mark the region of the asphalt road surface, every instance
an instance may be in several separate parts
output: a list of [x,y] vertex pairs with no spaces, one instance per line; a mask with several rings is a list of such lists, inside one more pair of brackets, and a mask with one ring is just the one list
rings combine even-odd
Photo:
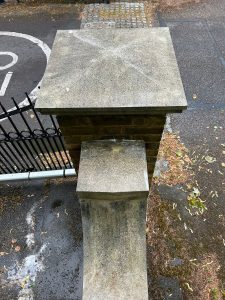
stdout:
[[[30,15],[16,15],[12,17],[0,17],[0,101],[8,111],[14,107],[11,97],[14,97],[17,103],[21,105],[25,102],[25,92],[31,95],[31,98],[34,102],[44,73],[56,32],[59,29],[78,29],[80,26],[79,15],[73,12],[69,12],[56,14],[46,13],[37,13]],[[10,130],[9,124],[4,124],[6,130]],[[46,117],[42,117],[44,123]],[[29,123],[33,123],[31,119]]]

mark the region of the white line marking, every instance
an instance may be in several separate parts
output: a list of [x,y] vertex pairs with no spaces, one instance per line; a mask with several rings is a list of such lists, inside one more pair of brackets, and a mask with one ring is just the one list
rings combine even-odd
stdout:
[[0,71],[3,70],[7,69],[11,67],[17,63],[18,59],[18,57],[15,53],[11,52],[0,52],[0,55],[5,55],[10,56],[12,57],[12,61],[8,64],[4,66],[0,66]]
[[4,96],[7,88],[11,79],[11,78],[13,74],[13,72],[8,72],[5,77],[1,87],[0,90],[0,96]]
[[35,226],[35,219],[34,215],[36,208],[37,210],[38,203],[35,203],[31,208],[27,214],[26,219],[26,220],[28,227],[28,234],[26,236],[26,243],[29,249],[32,250],[32,248],[35,244],[35,238],[34,234]]
[[21,288],[18,295],[18,300],[34,300],[34,295],[33,286],[35,283],[36,278],[39,272],[43,272],[45,268],[44,263],[44,252],[47,248],[47,244],[43,244],[39,250],[38,252],[29,255],[24,258],[20,264],[17,260],[12,266],[8,268],[8,274],[7,278],[11,284],[14,284],[21,287]]
[[[21,33],[4,31],[0,31],[0,36],[8,36],[17,37],[29,40],[33,43],[40,47],[44,53],[46,57],[46,58],[47,63],[51,52],[51,50],[47,44],[37,38],[33,37],[33,36]],[[35,101],[37,97],[37,92],[40,85],[41,85],[42,79],[41,79],[39,83],[37,85],[31,92],[29,95],[29,96],[31,99],[31,101]],[[26,98],[23,101],[18,104],[20,108],[28,104],[28,102]],[[14,107],[8,110],[9,111],[16,109],[16,107]],[[4,120],[3,118],[0,122]]]

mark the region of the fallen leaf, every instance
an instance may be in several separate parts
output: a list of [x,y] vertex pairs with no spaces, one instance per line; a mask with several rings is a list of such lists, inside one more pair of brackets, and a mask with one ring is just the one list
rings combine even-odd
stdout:
[[10,253],[4,252],[0,252],[0,256],[8,255]]
[[18,244],[15,248],[15,251],[18,252],[22,249],[21,248]]
[[205,158],[205,159],[208,163],[212,163],[216,161],[216,159],[212,157],[207,155]]
[[30,277],[28,274],[22,281],[21,283],[21,287],[24,289],[26,285],[29,281]]
[[193,292],[193,290],[190,286],[189,283],[184,283],[187,287],[189,291]]
[[177,151],[176,154],[178,157],[182,157],[183,155],[184,154],[180,151]]

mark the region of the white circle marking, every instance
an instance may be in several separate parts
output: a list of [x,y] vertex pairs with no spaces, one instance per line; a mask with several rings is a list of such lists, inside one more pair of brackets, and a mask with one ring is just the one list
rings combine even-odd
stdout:
[[[37,45],[37,46],[41,48],[44,53],[46,57],[47,63],[50,56],[51,50],[46,43],[45,43],[37,38],[34,37],[30,35],[21,33],[4,31],[0,31],[0,36],[8,36],[17,37],[21,38],[26,39]],[[37,97],[37,92],[40,85],[41,85],[42,79],[38,82],[37,86],[30,92],[29,96],[31,100],[31,101],[35,101]],[[20,108],[28,104],[28,100],[26,98],[18,104]],[[11,111],[17,108],[15,107],[12,108],[7,111]],[[6,53],[11,53],[12,55],[12,52],[8,52]],[[0,120],[3,121],[4,119]],[[2,53],[1,51],[0,53]]]
[[11,52],[1,52],[0,50],[0,55],[10,56],[12,57],[12,61],[4,66],[0,66],[0,71],[3,70],[7,69],[11,67],[17,63],[18,59],[18,57],[15,53]]

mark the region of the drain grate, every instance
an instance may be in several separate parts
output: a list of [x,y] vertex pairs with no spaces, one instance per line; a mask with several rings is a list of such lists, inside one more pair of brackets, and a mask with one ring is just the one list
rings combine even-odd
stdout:
[[149,27],[147,23],[147,19],[145,14],[145,10],[144,3],[132,2],[114,2],[109,4],[103,3],[89,4],[85,6],[82,15],[81,29],[93,28],[97,29],[98,28],[138,28]]

